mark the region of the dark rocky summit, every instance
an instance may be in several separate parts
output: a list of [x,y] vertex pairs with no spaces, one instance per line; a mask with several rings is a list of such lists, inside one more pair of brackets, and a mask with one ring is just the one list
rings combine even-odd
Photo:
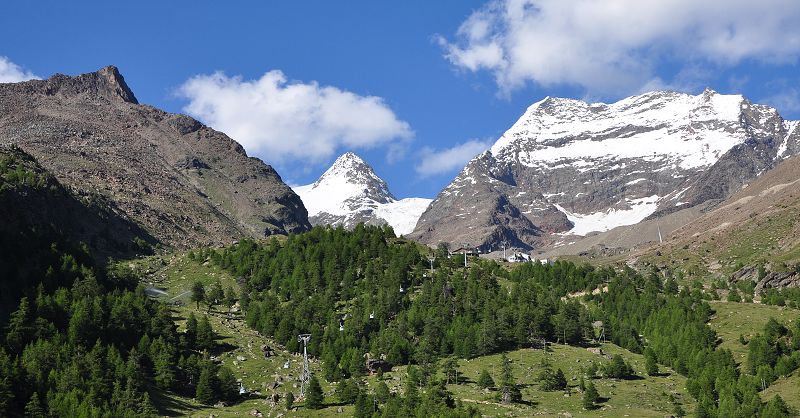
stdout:
[[0,144],[15,145],[31,155],[62,184],[76,194],[98,196],[109,201],[119,217],[131,221],[161,244],[179,248],[227,243],[245,237],[259,237],[305,231],[310,228],[306,211],[300,199],[281,179],[272,167],[255,158],[249,157],[237,142],[185,115],[168,113],[147,105],[141,105],[116,68],[111,65],[96,72],[72,77],[58,74],[47,79],[0,85]]

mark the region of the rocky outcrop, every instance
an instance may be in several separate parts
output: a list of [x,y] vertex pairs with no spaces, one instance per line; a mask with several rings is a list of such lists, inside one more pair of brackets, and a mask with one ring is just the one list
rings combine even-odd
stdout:
[[759,295],[763,290],[770,289],[795,288],[800,287],[800,272],[795,271],[773,272],[763,272],[763,277],[759,278],[759,268],[755,266],[745,266],[731,275],[730,280],[732,283],[743,281],[752,281],[756,282],[754,293]]
[[301,201],[272,168],[258,159],[249,157],[240,145],[224,134],[209,128],[188,116],[168,113],[150,106],[140,104],[116,67],[106,67],[96,72],[77,76],[54,75],[48,79],[0,85],[0,144],[15,144],[31,154],[64,185],[80,194],[101,196],[112,203],[121,216],[131,220],[162,244],[181,248],[228,243],[244,237],[258,237],[304,231],[310,228],[306,211]]

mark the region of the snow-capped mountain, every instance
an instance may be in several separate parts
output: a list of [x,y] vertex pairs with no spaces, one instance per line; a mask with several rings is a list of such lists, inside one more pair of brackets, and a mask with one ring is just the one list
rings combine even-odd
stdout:
[[548,97],[530,106],[522,116],[490,149],[471,160],[458,176],[437,197],[420,219],[411,236],[427,243],[447,242],[493,248],[501,241],[509,241],[523,247],[539,247],[554,240],[554,235],[582,235],[637,223],[649,217],[659,216],[705,202],[723,199],[781,160],[800,151],[800,132],[797,121],[784,121],[774,108],[751,103],[740,95],[722,95],[708,89],[698,95],[661,91],[634,96],[609,104]]
[[308,211],[310,222],[314,225],[342,225],[350,229],[360,222],[377,225],[389,224],[398,235],[408,234],[413,230],[419,217],[430,203],[432,199],[416,198],[396,199],[391,193],[385,181],[376,175],[372,167],[351,151],[340,156],[328,170],[313,184],[295,187],[294,190],[301,198]]

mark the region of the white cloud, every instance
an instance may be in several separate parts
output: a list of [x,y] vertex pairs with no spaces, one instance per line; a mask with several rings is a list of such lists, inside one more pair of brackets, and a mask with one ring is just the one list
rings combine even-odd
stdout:
[[446,58],[459,68],[471,71],[487,70],[492,73],[501,91],[507,93],[530,82],[543,86],[560,85],[579,86],[591,92],[631,92],[648,83],[673,84],[657,80],[655,69],[659,64],[672,63],[680,73],[683,64],[704,63],[714,66],[729,66],[751,59],[771,64],[795,63],[800,55],[800,3],[795,0],[716,0],[712,1],[680,0],[492,0],[463,22],[452,42],[439,36],[438,41],[445,51]]
[[413,132],[407,123],[399,119],[380,97],[359,95],[333,87],[321,86],[317,83],[289,82],[281,71],[275,70],[266,73],[258,80],[244,80],[240,77],[229,77],[220,72],[209,75],[200,75],[187,80],[177,92],[190,101],[183,110],[213,127],[224,132],[242,144],[250,153],[260,155],[271,162],[285,162],[289,160],[303,160],[307,163],[317,163],[328,159],[341,149],[363,149],[386,146],[394,156],[401,145],[413,138]]
[[791,114],[800,112],[800,89],[788,87],[779,92],[762,99],[762,101],[777,109],[786,118],[787,114]]
[[420,163],[414,168],[420,176],[424,177],[451,172],[463,168],[468,161],[477,155],[487,150],[492,144],[492,140],[482,140],[474,139],[458,144],[453,147],[441,150],[435,150],[430,147],[423,147],[420,153]]
[[0,83],[12,83],[34,79],[38,79],[40,78],[32,73],[32,72],[25,70],[13,62],[8,58],[0,55]]

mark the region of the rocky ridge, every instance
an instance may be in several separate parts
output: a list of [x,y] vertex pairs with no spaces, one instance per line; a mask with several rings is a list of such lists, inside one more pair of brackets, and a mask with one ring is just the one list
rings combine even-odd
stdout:
[[79,195],[97,195],[109,200],[120,216],[140,226],[162,244],[180,248],[228,243],[244,237],[258,237],[304,231],[310,228],[302,202],[271,167],[258,159],[249,157],[237,142],[185,115],[168,113],[153,107],[140,104],[116,67],[110,66],[95,72],[77,76],[55,75],[47,79],[0,85],[0,144],[14,144],[32,155],[63,184]]

